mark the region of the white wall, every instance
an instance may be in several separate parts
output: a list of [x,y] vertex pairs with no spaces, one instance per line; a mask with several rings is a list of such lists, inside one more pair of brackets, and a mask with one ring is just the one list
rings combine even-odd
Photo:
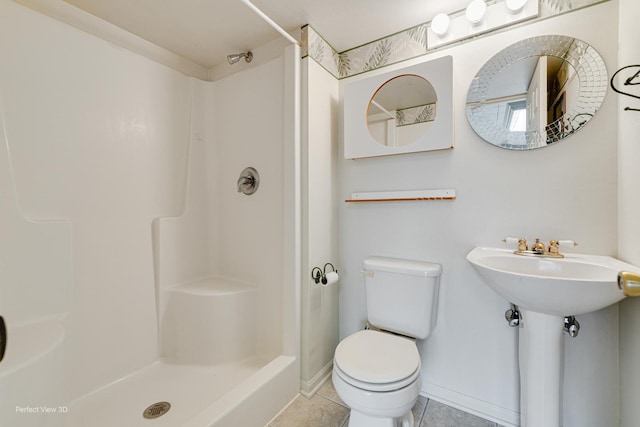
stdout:
[[[255,284],[261,288],[259,348],[273,356],[281,354],[283,343],[283,312],[285,281],[285,270],[293,267],[284,263],[283,255],[285,248],[285,230],[291,226],[284,221],[285,196],[283,189],[288,166],[284,165],[286,136],[284,126],[284,59],[280,57],[254,68],[247,69],[230,77],[215,82],[213,108],[209,120],[214,120],[217,164],[210,171],[209,182],[218,182],[218,191],[210,193],[214,210],[221,213],[216,245],[218,250],[219,273]],[[253,167],[260,173],[260,183],[258,191],[249,197],[238,193],[236,184],[242,170],[249,166]]]
[[304,98],[302,116],[304,141],[302,153],[304,174],[303,193],[303,233],[304,237],[302,271],[302,304],[301,391],[307,395],[311,395],[331,372],[334,349],[338,342],[338,284],[326,286],[317,283],[310,277],[313,267],[323,268],[326,263],[332,263],[339,271],[337,243],[338,226],[337,221],[337,171],[338,147],[337,123],[339,96],[337,79],[308,57],[302,60],[302,83]]
[[[159,223],[159,289],[209,276],[221,276],[243,281],[258,288],[260,303],[256,310],[260,331],[256,347],[259,353],[273,357],[282,353],[283,341],[283,312],[285,281],[283,254],[285,249],[284,230],[284,123],[282,118],[284,114],[284,63],[281,57],[212,83],[194,82],[195,90],[193,105],[188,194],[184,214],[176,218],[162,218]],[[250,196],[237,192],[237,181],[243,169],[249,166],[256,167],[260,176],[260,184],[257,192]]]
[[66,352],[70,397],[75,397],[108,383],[154,360],[157,356],[155,298],[152,251],[151,224],[154,217],[177,215],[182,211],[189,130],[190,80],[179,73],[7,0],[0,1],[0,97],[20,208],[23,215],[36,218],[63,218],[72,222],[73,268],[73,294],[67,325]]
[[[586,129],[548,148],[525,152],[500,149],[485,142],[474,133],[467,121],[464,108],[467,89],[476,72],[493,55],[515,41],[540,34],[561,34],[578,37],[596,47],[611,70],[616,68],[616,39],[617,5],[614,1],[485,37],[435,52],[405,65],[452,54],[454,61],[455,146],[453,150],[339,162],[339,200],[347,199],[355,191],[455,188],[458,199],[453,201],[398,203],[352,204],[339,203],[339,247],[342,283],[340,290],[340,336],[345,336],[361,328],[366,318],[361,263],[366,256],[377,255],[438,262],[443,266],[437,327],[428,341],[419,343],[423,365],[423,393],[506,424],[518,422],[519,406],[517,352],[517,330],[509,328],[503,316],[509,303],[487,288],[465,259],[467,252],[477,245],[500,246],[504,236],[549,239],[557,238],[578,240],[581,252],[616,255],[617,249],[617,182],[616,99],[608,95],[598,114]],[[583,329],[577,339],[566,339],[565,395],[565,425],[587,427],[613,426],[617,424],[618,402],[617,306],[579,317]]]
[[[0,242],[0,312],[7,326],[7,350],[0,366],[0,414],[3,424],[19,427],[30,421],[35,425],[45,425],[47,414],[30,414],[26,417],[16,407],[24,408],[28,403],[36,401],[45,406],[56,407],[65,404],[64,392],[65,387],[62,346],[64,335],[62,320],[70,309],[73,281],[72,224],[67,221],[36,221],[25,218],[18,205],[12,165],[3,120],[5,114],[3,104],[0,97],[0,228],[2,235]],[[63,420],[59,417],[49,427],[61,426]]]
[[[215,82],[201,82],[96,37],[7,0],[0,0],[0,118],[6,129],[6,152],[0,161],[13,167],[0,176],[0,191],[11,198],[14,178],[17,198],[3,205],[0,229],[20,224],[22,247],[3,245],[0,253],[21,254],[20,262],[41,273],[26,275],[17,267],[2,285],[3,304],[24,305],[18,316],[7,310],[9,326],[67,311],[64,368],[68,399],[73,399],[117,380],[157,359],[157,284],[164,287],[213,274],[239,279],[260,287],[258,350],[266,357],[282,354],[285,346],[293,356],[296,327],[284,323],[297,322],[293,267],[285,262],[284,251],[292,258],[294,227],[284,221],[291,216],[295,196],[284,196],[285,179],[293,180],[293,168],[284,161],[293,158],[293,132],[286,128],[293,98],[292,61],[283,55]],[[261,179],[259,191],[250,197],[236,192],[236,181],[246,165],[258,169]],[[25,287],[5,293],[5,285],[21,276],[29,278]],[[23,217],[64,221],[30,225]],[[186,195],[188,165],[190,185]],[[29,295],[47,295],[42,300]]]
[[[618,104],[619,144],[619,255],[621,259],[636,265],[640,265],[640,201],[639,193],[640,173],[640,145],[637,140],[640,133],[640,112],[624,111],[624,107],[640,108],[640,100],[616,94]],[[638,366],[640,353],[640,298],[625,299],[620,305],[620,370],[621,392],[621,426],[626,427],[636,426],[640,417],[640,407],[637,403],[637,397],[640,393],[640,370]],[[639,63],[637,42],[640,38],[640,28],[637,23],[640,12],[640,3],[634,0],[620,0],[619,59],[620,67]],[[636,68],[618,81],[623,81],[640,70]],[[640,96],[640,91],[634,90],[632,86],[626,86],[630,93]]]
[[214,147],[214,137],[215,127],[210,119],[213,99],[213,87],[210,83],[192,80],[192,102],[190,106],[190,118],[188,176],[183,202],[183,209],[177,216],[158,218],[154,223],[154,241],[156,277],[159,300],[161,292],[172,286],[196,279],[214,275],[219,265],[218,247],[214,243],[219,241],[218,234],[219,214],[215,212],[210,195],[217,199],[218,183],[208,177],[209,170],[221,162],[215,157],[215,149],[206,150],[209,146]]

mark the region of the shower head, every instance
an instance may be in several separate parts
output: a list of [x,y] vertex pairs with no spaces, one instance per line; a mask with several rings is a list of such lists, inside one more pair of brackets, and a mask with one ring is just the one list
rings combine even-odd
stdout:
[[251,51],[245,53],[244,52],[236,54],[232,54],[227,56],[227,60],[229,64],[233,64],[238,63],[240,59],[244,57],[246,62],[249,63],[253,59],[253,55]]

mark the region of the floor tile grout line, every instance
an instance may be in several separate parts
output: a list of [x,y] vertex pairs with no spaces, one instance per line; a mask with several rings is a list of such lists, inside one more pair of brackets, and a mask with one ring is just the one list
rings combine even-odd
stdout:
[[328,396],[325,396],[319,393],[315,394],[319,397],[336,404],[341,406],[347,409],[351,409],[343,403],[341,403],[335,400]]
[[318,393],[318,396],[323,398],[334,403],[339,405],[345,408],[350,409],[347,405],[342,402],[340,402],[331,398],[332,397],[322,395]]
[[426,413],[427,407],[429,403],[430,399],[426,397],[425,398],[425,404],[423,409],[419,417],[419,420],[415,420],[415,427],[417,427],[421,426],[423,420]]

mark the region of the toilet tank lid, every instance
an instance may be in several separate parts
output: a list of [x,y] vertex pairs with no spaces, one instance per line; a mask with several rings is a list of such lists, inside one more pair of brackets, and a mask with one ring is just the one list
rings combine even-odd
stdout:
[[442,269],[441,265],[437,263],[421,261],[382,257],[369,257],[364,260],[363,265],[365,271],[372,271],[389,272],[412,275],[425,276],[440,276]]

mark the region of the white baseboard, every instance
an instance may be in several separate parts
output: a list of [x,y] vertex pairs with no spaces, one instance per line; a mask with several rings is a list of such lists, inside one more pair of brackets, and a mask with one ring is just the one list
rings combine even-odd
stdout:
[[497,423],[501,426],[508,427],[520,427],[520,413],[455,391],[427,382],[423,382],[421,394],[426,397],[463,411]]
[[308,380],[301,380],[301,388],[300,392],[304,397],[308,398],[312,397],[330,376],[331,376],[333,368],[333,360],[332,360],[322,368],[312,379]]

